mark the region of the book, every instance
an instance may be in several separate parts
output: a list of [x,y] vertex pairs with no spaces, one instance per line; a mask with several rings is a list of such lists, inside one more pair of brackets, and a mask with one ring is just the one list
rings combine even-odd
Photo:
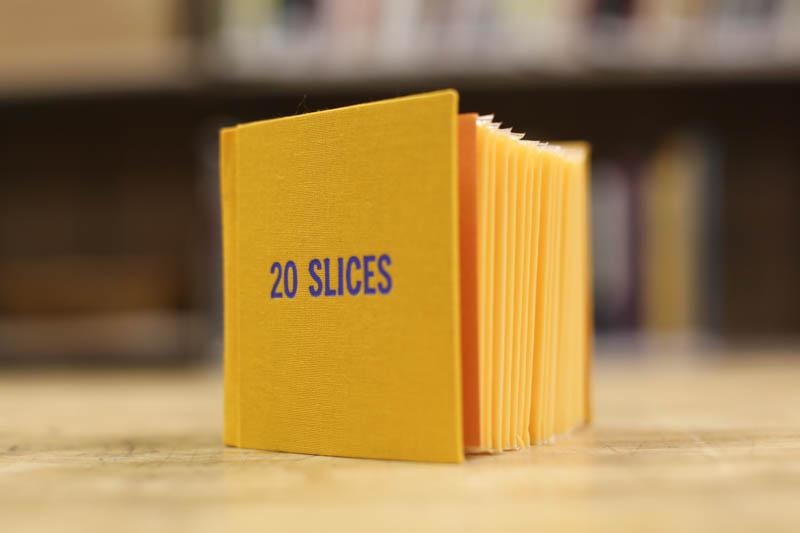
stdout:
[[591,210],[594,252],[593,258],[594,264],[595,325],[599,332],[616,331],[634,331],[638,326],[638,306],[640,280],[639,265],[640,232],[639,207],[639,177],[636,164],[621,158],[617,160],[605,159],[593,162]]
[[590,417],[591,310],[588,206],[588,144],[577,142],[549,144],[531,141],[477,114],[458,114],[458,92],[447,90],[235,126],[221,131],[221,182],[224,268],[225,443],[234,446],[299,453],[460,463],[467,453],[497,453],[548,441],[587,422]]
[[642,205],[644,238],[642,239],[643,325],[648,332],[659,334],[718,331],[721,312],[721,301],[720,212],[721,186],[717,159],[719,150],[710,138],[699,131],[677,133],[666,139],[654,153],[642,179],[644,195]]

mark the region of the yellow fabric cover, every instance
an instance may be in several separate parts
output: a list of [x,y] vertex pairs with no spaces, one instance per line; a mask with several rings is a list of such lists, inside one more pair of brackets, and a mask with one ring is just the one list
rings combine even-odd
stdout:
[[[222,177],[225,271],[226,356],[225,441],[234,446],[330,455],[452,462],[463,461],[459,310],[457,148],[456,133],[458,98],[454,91],[444,91],[242,125],[222,132]],[[375,257],[390,256],[391,290],[386,294],[355,294],[312,296],[311,261],[329,259],[329,279],[334,293],[339,282],[338,259]],[[295,282],[287,261],[295,263],[297,282],[293,299],[288,297]],[[276,284],[276,261],[285,277]]]

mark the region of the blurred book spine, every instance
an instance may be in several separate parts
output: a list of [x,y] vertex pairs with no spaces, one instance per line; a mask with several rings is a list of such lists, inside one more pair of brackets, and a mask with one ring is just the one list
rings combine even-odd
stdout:
[[693,333],[720,333],[723,321],[724,305],[722,294],[724,267],[722,263],[723,236],[721,231],[724,185],[720,170],[721,149],[714,137],[699,130],[688,130],[669,135],[649,154],[642,154],[642,164],[632,164],[629,157],[596,161],[593,170],[593,218],[595,253],[595,298],[598,329],[608,331],[641,331],[658,335]]
[[638,205],[636,176],[632,169],[620,162],[600,159],[592,168],[592,216],[595,301],[596,324],[599,330],[631,330],[638,325]]
[[643,177],[643,237],[642,241],[643,299],[643,326],[646,331],[658,333],[690,331],[704,328],[711,324],[706,311],[713,306],[713,286],[710,282],[721,274],[713,271],[713,250],[717,247],[711,228],[717,226],[715,200],[710,193],[715,189],[711,184],[716,178],[711,147],[702,137],[690,134],[683,134],[667,140],[656,151]]

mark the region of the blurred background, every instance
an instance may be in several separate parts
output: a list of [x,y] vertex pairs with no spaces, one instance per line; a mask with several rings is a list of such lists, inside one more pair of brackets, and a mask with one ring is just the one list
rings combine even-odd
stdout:
[[536,140],[587,139],[593,144],[592,210],[596,323],[600,349],[620,339],[635,346],[665,338],[707,345],[800,344],[800,2],[796,0],[360,0],[0,0],[0,365],[166,365],[218,360],[221,352],[220,216],[218,203],[217,130],[222,126],[446,87],[460,90],[462,110],[490,113]]

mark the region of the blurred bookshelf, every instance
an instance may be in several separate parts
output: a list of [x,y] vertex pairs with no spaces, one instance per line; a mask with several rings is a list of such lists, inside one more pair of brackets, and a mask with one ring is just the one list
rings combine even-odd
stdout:
[[167,88],[186,87],[190,85],[192,58],[197,42],[189,24],[190,5],[180,0],[76,0],[72,2],[4,0],[0,20],[0,99],[27,97],[47,98],[84,93],[147,91]]
[[246,0],[220,3],[212,17],[209,62],[211,77],[247,82],[347,84],[351,83],[452,78],[479,83],[495,76],[503,81],[532,82],[608,82],[618,80],[684,80],[738,77],[793,77],[800,73],[800,38],[795,30],[800,20],[800,9],[795,1],[603,1],[571,0],[509,1],[459,0],[435,2],[416,0],[389,0],[382,2],[252,2]]
[[367,84],[388,87],[457,82],[468,86],[557,84],[678,83],[748,80],[797,80],[800,76],[800,4],[790,0],[504,0],[443,0],[431,3],[420,0],[347,1],[339,0],[140,0],[79,0],[68,4],[46,1],[48,16],[42,16],[42,3],[8,0],[0,24],[0,97],[78,95],[82,93],[183,91],[194,92],[220,86],[295,89],[310,85],[331,90],[347,90]]
[[600,336],[699,336],[728,341],[800,339],[800,140],[795,129],[800,120],[800,3],[789,0],[662,1],[658,0],[441,1],[181,0],[79,0],[70,3],[8,1],[0,21],[0,170],[5,190],[0,200],[0,361],[182,362],[217,356],[220,331],[216,129],[236,122],[281,116],[449,86],[461,91],[462,108],[513,119],[533,139],[589,138],[593,145],[593,208],[596,320]]

